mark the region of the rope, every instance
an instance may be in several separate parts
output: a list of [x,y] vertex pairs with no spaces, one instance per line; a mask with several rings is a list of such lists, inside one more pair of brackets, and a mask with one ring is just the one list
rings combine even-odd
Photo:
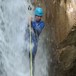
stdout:
[[30,76],[33,76],[33,72],[32,61],[32,51],[31,40],[31,23],[29,28],[30,30]]
[[[32,51],[31,40],[32,42],[31,37],[31,23],[29,23],[30,36],[30,76],[33,76],[33,72],[32,59]],[[29,10],[33,9],[30,7],[30,5],[28,6],[28,10]],[[32,1],[30,0],[28,0],[29,3]]]

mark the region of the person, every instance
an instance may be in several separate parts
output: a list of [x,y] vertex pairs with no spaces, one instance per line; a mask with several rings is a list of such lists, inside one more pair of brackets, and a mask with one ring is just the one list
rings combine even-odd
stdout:
[[[34,45],[32,51],[32,59],[34,60],[37,50],[39,37],[45,25],[44,21],[42,21],[43,14],[44,16],[43,9],[40,7],[36,7],[34,11],[35,18],[34,21],[31,21],[31,28],[33,29],[33,33],[31,33],[31,38],[32,42]],[[30,58],[30,54],[29,52],[29,56]]]
[[[43,14],[44,16],[43,9],[40,7],[36,7],[34,11],[35,18],[34,21],[31,21],[31,27],[33,30],[34,31],[31,36],[32,43],[34,44],[32,51],[32,59],[34,60],[37,50],[39,37],[45,25],[44,21],[42,21]],[[30,58],[30,54],[29,52],[29,56]]]

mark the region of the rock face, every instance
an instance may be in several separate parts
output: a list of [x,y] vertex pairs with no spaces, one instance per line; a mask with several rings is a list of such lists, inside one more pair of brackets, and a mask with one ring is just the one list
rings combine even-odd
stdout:
[[[76,26],[74,26],[64,41],[59,44],[59,48],[57,52],[58,53],[58,62],[59,62],[59,65],[58,65],[58,74],[60,72],[60,76],[76,76],[76,73],[75,70],[76,70]],[[59,74],[58,75],[59,75]]]
[[[48,54],[51,60],[52,57],[52,62],[50,62],[50,60],[48,60],[49,72],[49,76],[76,76],[76,72],[75,74],[76,68],[76,0],[44,0],[44,2],[42,2],[42,0],[41,1],[41,3],[40,3],[43,8],[44,8],[45,14],[45,21],[47,26],[45,27],[48,29],[45,29],[45,33],[47,32],[49,35],[49,39],[50,39],[48,43],[48,45],[51,46],[47,48],[49,48],[49,50]],[[50,71],[53,70],[52,73]]]

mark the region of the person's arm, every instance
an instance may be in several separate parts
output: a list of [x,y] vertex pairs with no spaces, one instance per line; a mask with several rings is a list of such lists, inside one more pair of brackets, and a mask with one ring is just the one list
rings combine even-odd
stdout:
[[40,28],[35,28],[36,32],[37,32],[38,36],[40,35],[45,25],[43,21],[40,25]]
[[39,28],[35,26],[35,22],[32,22],[32,27],[34,31],[34,33],[38,36],[39,36],[43,29],[45,25],[43,21],[39,26],[41,26]]

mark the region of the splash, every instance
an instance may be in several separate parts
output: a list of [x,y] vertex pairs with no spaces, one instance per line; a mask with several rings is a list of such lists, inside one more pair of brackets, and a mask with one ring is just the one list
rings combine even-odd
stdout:
[[28,57],[24,55],[26,55],[26,49],[25,44],[28,42],[25,42],[25,32],[27,31],[25,31],[27,27],[29,14],[30,14],[30,10],[29,12],[28,9],[29,3],[28,5],[27,1],[21,0],[1,0],[0,3],[0,57],[1,55],[0,60],[0,76],[25,76],[29,71],[28,63],[28,59],[25,57]]
[[[27,50],[29,49],[28,45],[29,47],[29,42],[27,41],[30,41],[24,38],[29,36],[27,34],[26,31],[28,27],[29,16],[33,15],[33,11],[32,10],[28,10],[28,6],[30,5],[33,9],[33,7],[29,2],[28,4],[28,0],[0,0],[0,76],[30,76],[29,61],[28,52]],[[38,70],[40,69],[42,70],[42,71],[39,76],[44,76],[41,74],[43,74],[45,70],[44,71],[45,66],[42,64],[42,66],[41,63],[44,63],[46,60],[45,58],[45,60],[40,62],[38,58],[38,61],[36,61],[36,65],[38,71],[37,72],[35,76],[38,74],[39,74],[40,71]],[[38,66],[37,64],[39,61],[39,66],[41,66],[38,68],[37,65]],[[42,56],[41,60],[43,58]],[[42,68],[43,69],[39,68],[42,67]],[[41,46],[41,48],[40,51],[42,48]]]

